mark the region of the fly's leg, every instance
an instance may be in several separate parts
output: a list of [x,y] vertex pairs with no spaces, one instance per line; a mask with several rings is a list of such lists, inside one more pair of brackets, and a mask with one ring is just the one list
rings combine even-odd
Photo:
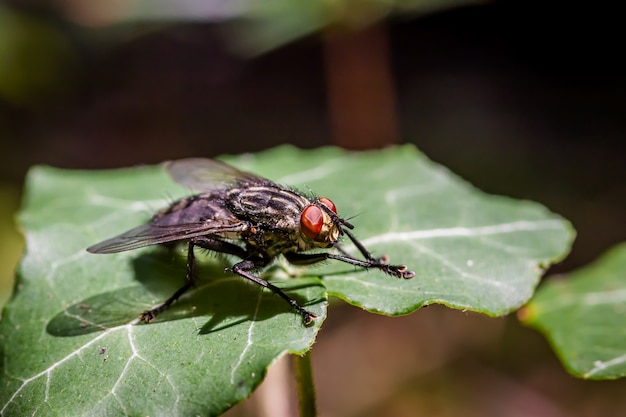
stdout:
[[304,321],[305,325],[309,325],[317,316],[301,307],[297,302],[286,294],[279,288],[261,278],[250,273],[249,271],[260,267],[265,266],[266,262],[260,258],[256,262],[250,259],[246,259],[234,265],[230,270],[235,273],[261,286],[270,290],[275,294],[279,296],[284,300],[302,316]]
[[[291,263],[295,265],[309,265],[331,259],[338,260],[353,265],[366,268],[376,267],[376,260],[370,261],[365,261],[354,258],[342,250],[341,253],[346,253],[346,255],[340,255],[329,253],[314,253],[310,254],[306,253],[296,253],[292,252],[285,254],[286,259]],[[389,265],[381,264],[381,266],[387,266]]]
[[195,245],[207,250],[222,253],[236,256],[240,258],[245,258],[249,255],[246,250],[239,246],[234,244],[217,239],[203,236],[199,236],[192,239],[192,240]]
[[286,259],[291,263],[297,265],[308,265],[330,259],[336,260],[366,269],[375,268],[380,270],[390,275],[398,278],[409,279],[414,277],[415,273],[406,269],[408,268],[403,265],[390,265],[386,263],[386,257],[379,259],[373,258],[371,254],[365,250],[362,244],[358,243],[357,247],[363,248],[366,252],[365,256],[366,260],[356,259],[342,249],[337,248],[343,254],[323,253],[316,253],[310,254],[293,252],[285,254]]
[[144,312],[140,316],[141,320],[148,323],[153,321],[158,314],[169,308],[174,301],[175,301],[194,285],[195,275],[195,264],[194,245],[193,241],[189,241],[188,246],[187,261],[186,265],[187,271],[184,285],[179,289],[163,303],[152,309]]
[[[388,265],[388,257],[384,256],[380,258],[374,258],[365,246],[349,231],[355,227],[344,219],[339,218],[331,208],[324,204],[318,206],[329,215],[335,224],[338,223],[346,227],[340,227],[339,231],[341,235],[346,234],[366,259],[364,262],[355,258],[341,248],[337,246],[336,247],[342,255],[329,255],[320,259],[334,259],[354,265],[366,268],[375,268],[395,277],[407,279],[413,278],[415,275],[414,271],[409,271],[405,265]],[[314,255],[310,258],[311,263],[318,262]]]
[[[334,248],[344,256],[348,258],[355,259],[351,254],[340,246],[335,244]],[[388,264],[389,260],[388,256],[385,255],[379,258],[371,258],[370,261],[381,264]]]
[[[355,245],[359,251],[369,262],[374,263],[386,264],[387,258],[385,257],[378,259],[374,258],[371,254],[359,240],[348,230],[344,230],[345,234],[347,234],[350,239]],[[340,250],[344,255],[348,255],[348,257],[352,257],[344,251]]]
[[[388,258],[385,256],[378,259],[374,258],[371,254],[357,238],[348,230],[344,228],[344,231],[357,248],[366,259],[369,265],[363,267],[368,268],[375,268],[398,278],[409,279],[415,277],[415,272],[406,269],[408,268],[404,265],[387,265]],[[348,255],[347,259],[357,260]],[[337,259],[345,262],[352,263],[344,259]]]
[[201,236],[191,239],[188,244],[187,263],[186,262],[187,271],[184,285],[178,289],[175,293],[164,302],[156,307],[141,314],[141,320],[148,322],[153,321],[157,315],[167,309],[180,297],[194,285],[195,281],[195,260],[194,247],[198,246],[208,250],[234,255],[242,258],[247,255],[246,251],[240,247],[236,245],[216,239]]
[[[389,261],[389,257],[386,255],[381,256],[383,257],[375,258],[372,257],[369,259],[382,264],[387,264]],[[352,255],[340,246],[336,245],[333,247],[343,255],[349,258],[351,258],[355,259]]]

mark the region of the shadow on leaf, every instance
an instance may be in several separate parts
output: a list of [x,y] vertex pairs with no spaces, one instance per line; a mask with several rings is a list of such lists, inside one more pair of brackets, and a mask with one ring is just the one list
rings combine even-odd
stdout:
[[63,337],[80,335],[105,330],[127,324],[138,318],[141,311],[145,307],[146,291],[142,285],[99,294],[81,301],[68,307],[57,315],[48,323],[46,330],[50,335]]
[[[236,276],[221,280],[215,283],[224,287],[217,289],[210,288],[200,289],[198,296],[204,300],[210,300],[210,312],[202,315],[212,315],[209,319],[199,330],[199,334],[208,334],[238,324],[251,320],[256,321],[266,320],[281,314],[291,314],[300,318],[299,314],[292,309],[284,300],[259,286],[248,282]],[[326,296],[319,296],[320,288],[325,295],[325,289],[318,279],[301,278],[281,281],[274,280],[273,284],[281,288],[288,295],[294,299],[302,306],[306,308],[313,305],[318,304],[327,300]]]
[[[49,334],[60,337],[71,337],[105,330],[129,324],[154,325],[164,322],[195,317],[208,317],[208,321],[199,329],[199,334],[207,334],[252,320],[256,321],[268,319],[280,314],[296,314],[288,304],[270,292],[233,274],[225,274],[223,262],[202,262],[197,265],[197,283],[167,310],[162,313],[152,322],[148,324],[139,321],[140,314],[164,301],[183,284],[186,268],[184,259],[166,250],[159,250],[138,256],[133,262],[135,278],[141,285],[105,292],[85,299],[68,307],[53,318],[48,324],[46,329]],[[323,285],[317,278],[299,278],[273,282],[303,306],[324,302],[327,298],[319,296],[320,290],[310,291]]]

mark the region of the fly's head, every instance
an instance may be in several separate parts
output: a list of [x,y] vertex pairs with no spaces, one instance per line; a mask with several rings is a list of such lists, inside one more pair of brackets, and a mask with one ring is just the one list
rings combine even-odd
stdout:
[[302,211],[300,221],[300,229],[304,239],[311,243],[313,247],[327,248],[333,246],[337,241],[339,236],[343,234],[342,226],[352,228],[352,225],[338,216],[335,204],[329,199],[321,197],[317,199]]

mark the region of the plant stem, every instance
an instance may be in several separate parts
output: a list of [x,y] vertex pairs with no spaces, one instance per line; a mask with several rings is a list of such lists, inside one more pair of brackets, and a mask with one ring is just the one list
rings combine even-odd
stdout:
[[334,27],[326,31],[324,46],[326,75],[330,115],[333,133],[333,140],[336,145],[349,149],[366,149],[379,148],[398,143],[398,133],[394,84],[390,63],[390,55],[386,28],[383,22],[355,30]]
[[315,393],[315,389],[313,380],[310,350],[302,356],[293,355],[294,361],[294,367],[297,384],[297,388],[299,401],[299,413],[300,417],[313,417],[317,416]]

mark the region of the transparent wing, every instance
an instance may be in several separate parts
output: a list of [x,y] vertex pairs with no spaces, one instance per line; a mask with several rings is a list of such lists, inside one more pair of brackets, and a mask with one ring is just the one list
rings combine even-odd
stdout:
[[171,225],[161,225],[150,223],[134,228],[124,233],[96,244],[87,248],[87,252],[102,254],[114,253],[131,250],[151,245],[188,239],[193,237],[212,234],[225,236],[229,233],[240,232],[245,229],[245,225],[240,222],[227,225],[221,224],[217,226],[214,224],[209,224],[204,223],[198,223]]
[[209,191],[229,185],[256,184],[265,184],[271,181],[247,172],[241,171],[234,167],[219,161],[203,158],[190,158],[165,162],[164,166],[168,173],[175,182],[196,191]]

